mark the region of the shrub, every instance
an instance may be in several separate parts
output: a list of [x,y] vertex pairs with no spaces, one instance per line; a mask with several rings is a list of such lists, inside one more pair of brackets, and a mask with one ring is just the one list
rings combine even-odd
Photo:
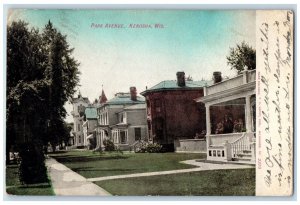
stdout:
[[162,151],[162,146],[160,144],[156,143],[140,142],[140,143],[135,152],[142,153],[158,153]]
[[47,171],[47,169],[45,165],[45,158],[42,147],[36,146],[38,145],[30,144],[26,144],[22,145],[19,154],[21,163],[20,164],[19,169],[19,173],[20,181],[25,184],[29,184],[40,183],[48,182]]
[[111,140],[107,139],[104,139],[103,142],[103,146],[104,144],[105,151],[115,151],[116,149],[115,145],[114,144]]

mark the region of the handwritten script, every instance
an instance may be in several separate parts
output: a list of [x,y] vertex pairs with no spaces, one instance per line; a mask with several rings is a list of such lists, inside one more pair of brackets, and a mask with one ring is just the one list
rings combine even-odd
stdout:
[[257,11],[257,99],[258,104],[257,109],[258,115],[257,131],[258,133],[257,156],[256,195],[288,195],[292,194],[293,186],[293,101],[293,15],[292,11],[280,11]]

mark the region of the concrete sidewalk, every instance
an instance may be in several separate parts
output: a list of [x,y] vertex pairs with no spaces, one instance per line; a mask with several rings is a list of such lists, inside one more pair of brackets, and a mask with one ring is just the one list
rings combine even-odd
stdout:
[[91,195],[96,196],[111,196],[111,194],[95,184],[91,182],[87,181],[87,179],[80,175],[76,173],[62,164],[57,162],[56,160],[52,158],[48,158],[47,160],[46,158],[46,163],[48,170],[48,172],[51,178],[53,188],[56,195],[65,196],[87,196]]
[[108,176],[104,177],[88,178],[87,180],[91,182],[98,181],[110,180],[115,179],[131,178],[138,177],[152,176],[163,175],[175,174],[184,173],[196,172],[200,171],[211,170],[232,169],[237,169],[254,168],[254,166],[252,165],[231,164],[225,164],[227,163],[221,164],[203,162],[199,162],[195,160],[187,160],[180,163],[183,163],[193,165],[198,167],[188,169],[184,169],[165,171],[149,172],[143,173],[139,173],[122,175]]

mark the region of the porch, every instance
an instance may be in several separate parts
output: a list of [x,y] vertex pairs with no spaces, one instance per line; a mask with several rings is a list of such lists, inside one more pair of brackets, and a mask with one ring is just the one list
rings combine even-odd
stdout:
[[255,164],[255,119],[256,115],[255,78],[255,70],[251,71],[245,70],[242,74],[234,78],[219,82],[204,88],[204,96],[195,100],[198,102],[204,103],[206,108],[206,130],[207,152],[207,160],[227,162],[234,161],[241,163]]

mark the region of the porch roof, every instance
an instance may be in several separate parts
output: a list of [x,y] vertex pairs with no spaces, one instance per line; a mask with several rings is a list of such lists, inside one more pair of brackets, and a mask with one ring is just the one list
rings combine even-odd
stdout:
[[255,94],[255,88],[256,82],[252,82],[250,83],[244,84],[237,87],[214,93],[215,94],[208,95],[195,99],[196,102],[201,102],[207,104],[216,104],[232,100],[236,99],[241,98],[250,93],[251,94]]
[[197,102],[200,102],[214,104],[231,100],[237,99],[242,97],[246,94],[255,94],[256,78],[255,79],[256,73],[255,69],[250,71],[247,70],[242,74],[235,77],[210,86],[204,88],[204,93],[205,95],[194,100]]

